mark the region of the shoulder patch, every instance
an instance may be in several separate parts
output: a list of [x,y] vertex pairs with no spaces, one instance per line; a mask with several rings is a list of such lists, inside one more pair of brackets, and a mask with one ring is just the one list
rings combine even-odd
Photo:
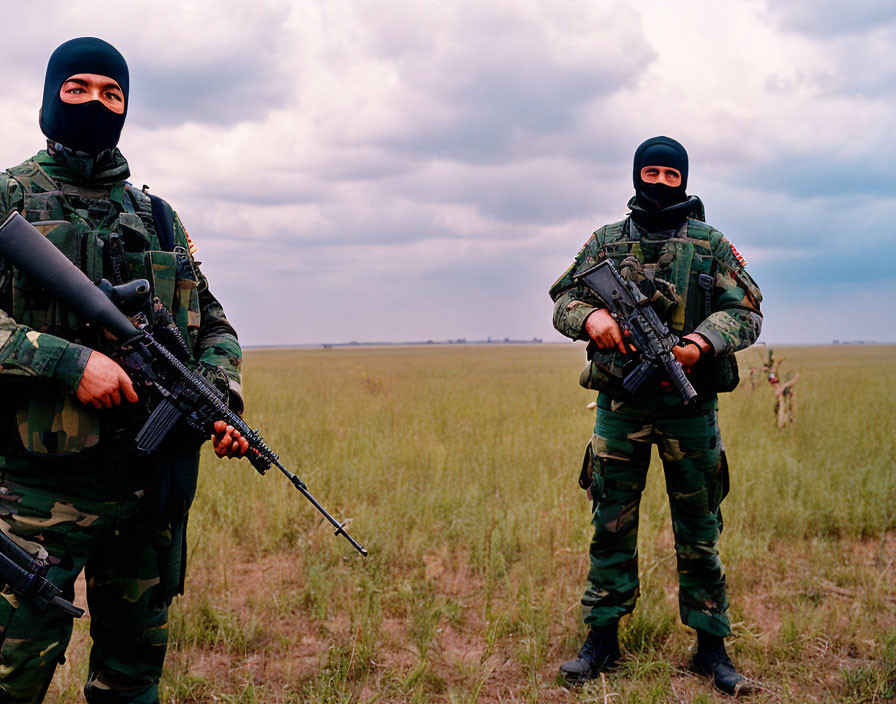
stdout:
[[180,216],[175,215],[177,222],[184,233],[187,243],[190,256],[195,256],[196,252],[198,251],[198,247],[194,243],[179,217]]
[[743,257],[729,240],[729,245],[734,256],[739,263],[742,267],[746,267],[747,263]]

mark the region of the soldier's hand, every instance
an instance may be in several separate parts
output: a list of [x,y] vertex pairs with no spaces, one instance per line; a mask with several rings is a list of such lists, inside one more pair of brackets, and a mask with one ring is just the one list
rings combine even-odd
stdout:
[[213,446],[215,452],[218,457],[237,458],[243,457],[247,451],[249,446],[248,440],[244,437],[239,432],[222,420],[215,422],[213,426],[215,434],[212,438]]
[[138,398],[130,379],[121,367],[106,355],[94,350],[89,357],[76,393],[78,400],[85,404],[90,404],[99,409],[104,407],[108,408],[119,405],[123,397],[130,402],[136,402]]
[[684,338],[692,341],[696,344],[689,344],[685,346],[676,346],[671,349],[676,359],[682,366],[686,370],[698,362],[702,356],[710,353],[711,349],[708,342],[700,335],[692,333]]
[[622,354],[627,354],[622,332],[617,322],[606,309],[598,309],[589,315],[585,323],[586,332],[599,348],[607,350],[615,348]]

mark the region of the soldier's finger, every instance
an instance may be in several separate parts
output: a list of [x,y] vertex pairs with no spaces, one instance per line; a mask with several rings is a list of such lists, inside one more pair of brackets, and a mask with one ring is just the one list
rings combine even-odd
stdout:
[[622,354],[626,354],[626,349],[623,340],[621,332],[618,327],[618,326],[610,330],[609,334],[613,343]]
[[112,402],[109,394],[107,393],[101,397],[102,403],[106,408],[111,408],[112,404]]
[[94,397],[95,398],[90,399],[90,403],[97,409],[101,409],[103,406],[101,402],[98,398]]
[[124,392],[124,396],[127,401],[133,403],[138,401],[138,395],[134,389],[132,381],[127,375],[122,372],[119,385],[120,389]]
[[118,389],[114,389],[111,394],[111,398],[112,404],[116,406],[120,405],[121,401],[121,396]]
[[235,456],[239,449],[241,436],[239,432],[233,429],[229,429],[227,436],[228,438],[228,451],[227,456],[231,458]]
[[219,420],[214,423],[213,426],[215,433],[219,436],[223,434],[226,430],[227,425],[225,421]]

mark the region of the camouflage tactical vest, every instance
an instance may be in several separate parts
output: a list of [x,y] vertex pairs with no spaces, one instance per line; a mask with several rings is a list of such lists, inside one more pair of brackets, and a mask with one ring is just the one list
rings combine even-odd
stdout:
[[[622,262],[633,256],[640,263],[645,277],[670,286],[678,298],[677,303],[659,312],[671,331],[679,337],[689,334],[711,313],[711,293],[715,272],[715,264],[710,239],[712,228],[700,220],[688,219],[673,235],[642,232],[628,219],[602,227],[595,232],[598,260],[609,258],[620,272],[626,269]],[[588,348],[589,365],[582,372],[580,383],[587,388],[625,396],[621,381],[638,364],[633,355],[622,355],[612,350],[599,350],[592,341]],[[732,390],[738,382],[736,361],[733,356],[710,359],[694,367],[690,376],[695,389],[704,396],[718,392]]]
[[[110,188],[91,188],[55,182],[36,161],[30,160],[6,172],[21,186],[23,194],[22,215],[42,233],[95,283],[105,278],[116,284],[139,278],[149,279],[153,294],[170,310],[191,350],[198,333],[199,320],[198,277],[185,243],[175,242],[174,251],[162,251],[152,215],[150,199],[144,192],[120,181]],[[74,396],[61,394],[55,388],[34,386],[17,399],[15,412],[19,436],[26,451],[39,455],[69,455],[97,445],[101,438],[104,414],[79,403]],[[39,287],[34,287],[22,272],[13,267],[11,316],[19,323],[107,353],[114,345],[101,331],[85,326],[67,310],[65,302],[55,300]]]

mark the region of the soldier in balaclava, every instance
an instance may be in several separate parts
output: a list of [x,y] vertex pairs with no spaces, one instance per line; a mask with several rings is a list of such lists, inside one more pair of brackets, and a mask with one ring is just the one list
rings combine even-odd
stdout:
[[[167,610],[172,598],[183,590],[186,516],[195,491],[199,446],[193,439],[175,436],[149,458],[134,452],[134,436],[148,416],[144,398],[114,359],[114,347],[103,331],[84,325],[67,311],[65,301],[53,300],[14,266],[0,260],[0,491],[0,530],[37,560],[50,565],[45,576],[73,600],[75,579],[85,572],[92,644],[85,695],[90,703],[158,703],[158,686],[168,639]],[[39,122],[48,148],[0,175],[0,222],[17,210],[96,283],[104,278],[116,285],[141,277],[150,280],[157,311],[167,311],[194,364],[224,393],[232,409],[241,409],[240,372],[241,350],[234,331],[193,258],[195,248],[176,214],[166,202],[128,183],[129,167],[117,146],[128,111],[130,84],[127,63],[114,47],[98,38],[78,37],[57,47],[48,63]],[[72,617],[54,606],[41,609],[31,601],[5,592],[0,608],[0,700],[7,702],[42,702],[57,664],[63,661],[72,630]],[[224,427],[213,439],[218,456],[238,457],[246,451],[246,440]]]
[[[663,463],[674,533],[679,579],[679,603],[682,622],[696,631],[697,646],[690,668],[711,678],[717,687],[730,695],[745,691],[745,682],[727,656],[723,639],[730,634],[724,570],[717,550],[722,527],[721,503],[729,488],[728,466],[717,423],[717,393],[733,390],[738,380],[734,353],[756,342],[761,326],[760,291],[746,270],[743,258],[722,234],[705,223],[701,199],[687,195],[688,154],[679,142],[663,136],[646,140],[636,150],[633,167],[634,197],[627,203],[631,213],[624,220],[600,227],[587,241],[566,271],[551,288],[555,327],[567,337],[587,342],[588,365],[579,379],[582,386],[599,391],[593,436],[587,446],[581,481],[592,500],[594,533],[590,548],[590,567],[582,603],[588,634],[577,657],[561,665],[561,674],[572,683],[584,682],[615,666],[622,656],[618,638],[619,619],[633,611],[639,592],[637,537],[640,498],[645,485],[652,445],[656,444]],[[687,406],[660,371],[634,393],[627,392],[622,381],[641,361],[603,301],[576,279],[576,275],[609,258],[622,276],[637,284],[661,319],[680,340],[673,351],[699,395],[696,404]]]

